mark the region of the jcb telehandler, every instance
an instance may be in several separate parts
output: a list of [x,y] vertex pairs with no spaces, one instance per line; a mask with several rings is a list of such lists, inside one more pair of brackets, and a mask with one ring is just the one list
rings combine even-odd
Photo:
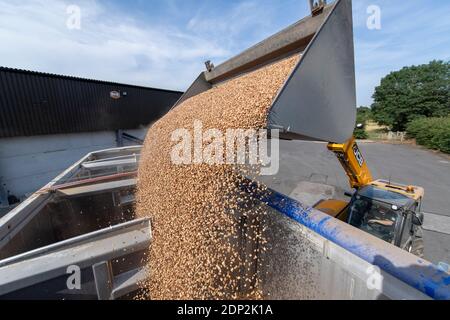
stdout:
[[334,153],[343,167],[349,179],[350,185],[356,191],[352,194],[346,193],[351,199],[350,201],[334,200],[322,200],[313,207],[317,209],[371,234],[418,256],[423,257],[424,248],[422,227],[424,218],[420,211],[424,192],[423,188],[416,186],[408,186],[381,180],[374,180],[354,137],[352,137],[349,141],[343,144],[329,143],[327,148]]

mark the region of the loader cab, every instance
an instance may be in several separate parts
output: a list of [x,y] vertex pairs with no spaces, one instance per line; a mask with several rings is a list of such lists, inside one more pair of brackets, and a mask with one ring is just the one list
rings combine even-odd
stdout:
[[423,195],[423,189],[419,187],[396,185],[380,180],[358,190],[353,196],[348,207],[348,223],[353,226],[371,234],[385,241],[409,251],[412,251],[417,232],[423,222],[423,217],[420,213],[421,202]]

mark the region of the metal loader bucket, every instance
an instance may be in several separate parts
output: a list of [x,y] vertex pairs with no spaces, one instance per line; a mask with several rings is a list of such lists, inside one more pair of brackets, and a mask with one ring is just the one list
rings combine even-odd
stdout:
[[356,106],[352,8],[352,0],[339,0],[325,7],[321,13],[307,17],[252,47],[220,65],[202,73],[199,76],[177,103],[175,107],[184,101],[205,91],[220,83],[239,76],[292,55],[300,55],[301,59],[273,102],[268,115],[268,129],[280,129],[282,138],[287,139],[317,140],[343,143],[351,137],[356,119]]

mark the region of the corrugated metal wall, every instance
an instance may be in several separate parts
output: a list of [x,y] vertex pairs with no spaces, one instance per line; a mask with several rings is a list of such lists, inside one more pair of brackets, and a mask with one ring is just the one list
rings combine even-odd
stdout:
[[[132,86],[120,84],[33,72],[0,67],[0,138],[20,136],[27,136],[125,129],[131,129],[150,124],[164,115],[181,96],[181,92]],[[116,100],[111,98],[110,94],[112,91],[124,92],[128,94]]]

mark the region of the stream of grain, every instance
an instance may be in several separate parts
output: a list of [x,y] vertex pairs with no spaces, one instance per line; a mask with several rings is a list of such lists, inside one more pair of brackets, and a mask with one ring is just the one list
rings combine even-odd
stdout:
[[[255,262],[259,250],[264,250],[265,240],[260,231],[260,224],[264,211],[248,204],[252,201],[248,195],[241,191],[240,185],[243,181],[235,166],[230,164],[212,165],[203,163],[178,165],[173,163],[171,156],[175,143],[171,138],[173,132],[181,128],[193,131],[195,121],[202,123],[203,130],[216,129],[224,132],[228,129],[257,129],[266,127],[268,109],[285,81],[298,61],[298,57],[291,57],[221,84],[203,93],[185,101],[152,126],[147,136],[142,153],[138,177],[137,206],[138,217],[151,217],[153,238],[148,257],[149,276],[147,282],[142,284],[146,292],[144,297],[158,300],[173,299],[224,299],[261,298],[259,274]],[[242,249],[243,236],[251,252]]]

